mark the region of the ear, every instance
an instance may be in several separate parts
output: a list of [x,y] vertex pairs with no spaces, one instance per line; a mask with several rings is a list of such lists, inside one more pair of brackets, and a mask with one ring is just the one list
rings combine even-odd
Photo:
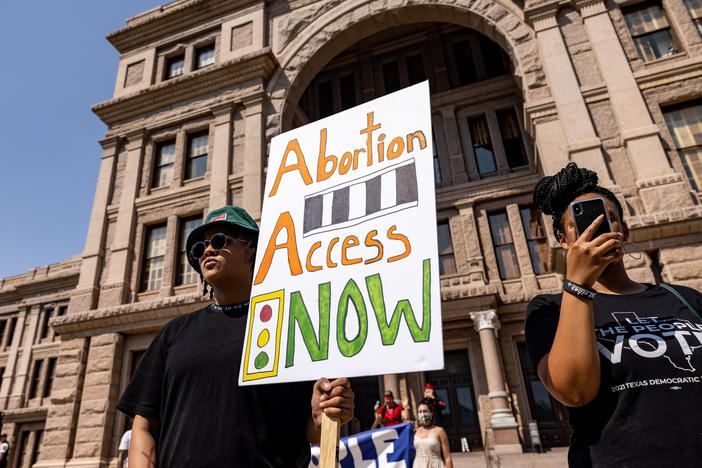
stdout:
[[564,250],[568,250],[569,246],[567,239],[567,238],[563,232],[559,231],[558,234],[558,240],[561,246]]
[[624,241],[627,241],[629,237],[629,232],[628,225],[624,222],[622,222],[623,234],[624,237],[623,238]]

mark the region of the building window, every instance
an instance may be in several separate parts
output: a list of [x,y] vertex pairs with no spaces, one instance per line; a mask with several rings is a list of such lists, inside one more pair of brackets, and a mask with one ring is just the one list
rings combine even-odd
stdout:
[[44,430],[37,430],[35,433],[35,443],[32,452],[30,466],[34,466],[38,459],[40,455],[42,449],[43,443]]
[[208,135],[207,131],[195,134],[189,136],[188,153],[187,157],[185,179],[190,179],[204,176],[207,168]]
[[452,44],[452,49],[460,86],[466,85],[478,81],[477,77],[477,73],[471,49],[470,39],[466,39]]
[[7,326],[8,320],[3,320],[1,321],[0,322],[0,344],[3,343],[4,343],[5,338],[5,334]]
[[19,441],[18,446],[21,447],[18,454],[17,462],[15,466],[19,468],[23,468],[23,464],[27,457],[29,450],[29,443],[30,439],[31,431],[26,430],[21,432]]
[[505,75],[510,69],[508,57],[499,45],[485,36],[479,35],[478,37],[487,79]]
[[147,227],[146,237],[145,252],[142,273],[141,291],[156,290],[161,288],[164,268],[164,259],[166,243],[166,224]]
[[468,124],[478,171],[482,175],[496,172],[496,167],[494,153],[489,131],[487,120],[485,115],[482,115],[468,119]]
[[9,321],[7,329],[7,338],[5,342],[6,347],[7,346],[11,346],[12,344],[13,339],[17,321],[17,317],[12,317]]
[[534,206],[520,208],[521,220],[526,237],[533,269],[535,274],[542,274],[549,271],[548,258],[549,247],[545,230],[541,222],[539,212]]
[[179,230],[180,234],[178,260],[176,285],[191,284],[197,282],[198,277],[197,273],[190,265],[187,258],[186,245],[187,238],[190,233],[194,229],[202,224],[202,220],[201,216],[181,220]]
[[42,393],[43,398],[49,397],[51,394],[56,372],[57,358],[49,358],[47,366],[47,378],[46,383],[44,387],[43,394]]
[[331,79],[327,81],[321,82],[318,85],[319,117],[322,118],[332,115],[334,113],[333,94],[332,84]]
[[67,306],[65,305],[61,306],[59,306],[57,316],[61,316],[66,315],[67,311]]
[[170,185],[173,177],[173,171],[175,155],[175,140],[159,143],[157,146],[152,187],[162,187]]
[[514,108],[510,108],[496,112],[503,144],[506,156],[507,162],[510,168],[515,168],[522,167],[527,165],[527,159],[523,144],[519,123]]
[[131,359],[130,376],[129,374],[130,379],[134,375],[144,356],[145,356],[146,350],[136,350],[131,352]]
[[702,34],[702,0],[683,0],[692,18],[694,23],[695,23],[700,34]]
[[402,88],[401,84],[398,63],[396,60],[382,64],[383,81],[386,95]]
[[625,20],[640,57],[644,61],[648,61],[663,57],[677,53],[668,22],[660,5],[655,2],[648,1],[637,5],[631,8],[623,9]]
[[196,69],[199,69],[215,63],[215,49],[214,44],[210,44],[196,49]]
[[170,79],[183,74],[185,61],[184,54],[172,57],[166,59],[166,79]]
[[665,120],[674,141],[677,150],[680,155],[683,166],[694,190],[698,191],[702,191],[702,103],[695,105],[690,105],[669,110],[664,113]]
[[356,100],[355,79],[353,74],[349,74],[341,77],[340,80],[341,108],[341,110],[345,110],[354,107],[356,104]]
[[520,274],[515,249],[507,215],[505,211],[488,214],[488,218],[493,245],[497,261],[500,276],[502,280],[520,277]]
[[408,80],[410,85],[416,84],[426,80],[426,74],[425,74],[423,58],[421,54],[416,54],[418,55],[413,55],[406,58],[406,62],[408,75]]
[[439,254],[439,269],[440,275],[449,274],[455,274],[457,270],[455,260],[450,231],[448,222],[440,222],[437,226],[437,230]]
[[440,165],[439,155],[435,140],[432,136],[433,161],[434,169],[434,175],[435,185],[439,186],[442,182],[442,179]]
[[43,366],[43,360],[36,360],[34,363],[33,369],[31,377],[30,386],[28,394],[28,399],[35,399],[38,395],[38,391],[40,387],[42,370]]
[[40,326],[39,341],[47,337],[49,333],[49,320],[53,317],[54,313],[54,308],[48,308],[44,310],[44,312]]

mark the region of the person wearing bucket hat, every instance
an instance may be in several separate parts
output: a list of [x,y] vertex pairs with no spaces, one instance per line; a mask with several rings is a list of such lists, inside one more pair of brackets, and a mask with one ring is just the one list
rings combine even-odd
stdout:
[[[213,298],[214,290],[204,277],[199,263],[203,259],[208,260],[204,255],[207,246],[211,244],[214,250],[219,250],[225,247],[228,242],[244,244],[254,255],[259,230],[257,224],[244,209],[236,206],[225,206],[209,213],[202,225],[192,230],[186,241],[186,250],[189,264],[199,273],[204,286],[203,294],[207,293],[209,287],[210,298]],[[206,241],[202,241],[207,230],[222,227],[224,232],[215,233]],[[219,287],[220,292],[230,292],[231,287]],[[253,269],[253,255],[251,260],[245,259]],[[208,267],[215,266],[210,259]],[[236,285],[246,286],[239,281]]]
[[166,324],[154,338],[116,408],[134,418],[129,460],[130,467],[164,466],[169,467],[307,467],[310,459],[309,443],[319,443],[322,412],[346,422],[353,417],[353,396],[348,379],[320,379],[313,384],[306,382],[271,385],[237,386],[253,275],[258,228],[253,219],[240,207],[226,206],[208,213],[202,225],[192,231],[186,241],[189,263],[198,272],[213,303],[202,309],[179,317]]

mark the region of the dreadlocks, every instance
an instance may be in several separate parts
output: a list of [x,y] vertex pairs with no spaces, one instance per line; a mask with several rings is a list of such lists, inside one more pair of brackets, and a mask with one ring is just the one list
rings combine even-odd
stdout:
[[533,199],[534,204],[544,213],[552,216],[553,222],[553,231],[556,238],[558,238],[558,233],[564,233],[562,222],[563,215],[571,202],[577,197],[586,193],[595,193],[605,196],[613,202],[618,210],[620,218],[623,218],[623,209],[615,195],[609,190],[598,185],[598,177],[597,173],[588,169],[578,167],[575,163],[571,162],[556,174],[542,178],[537,184],[534,190]]

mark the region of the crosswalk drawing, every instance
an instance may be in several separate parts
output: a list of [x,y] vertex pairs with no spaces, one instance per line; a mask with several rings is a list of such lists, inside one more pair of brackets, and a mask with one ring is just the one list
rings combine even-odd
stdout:
[[414,158],[366,176],[305,197],[303,236],[344,228],[375,218],[416,206],[418,197],[416,168]]

